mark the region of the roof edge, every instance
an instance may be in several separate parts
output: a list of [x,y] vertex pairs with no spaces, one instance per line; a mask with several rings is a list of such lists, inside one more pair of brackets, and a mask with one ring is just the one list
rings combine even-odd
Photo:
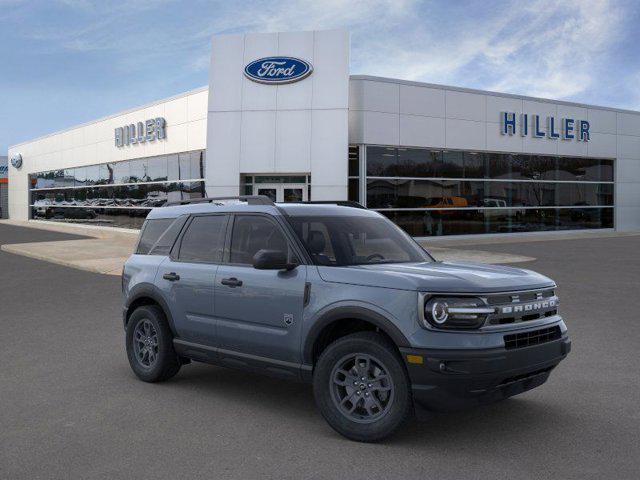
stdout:
[[503,97],[547,103],[551,103],[583,108],[597,109],[629,114],[640,115],[640,111],[631,110],[597,105],[586,104],[574,102],[522,95],[461,87],[450,86],[446,85],[390,78],[367,75],[350,75],[350,80],[358,80],[375,81],[389,83],[394,83],[403,85],[418,86],[470,93]]

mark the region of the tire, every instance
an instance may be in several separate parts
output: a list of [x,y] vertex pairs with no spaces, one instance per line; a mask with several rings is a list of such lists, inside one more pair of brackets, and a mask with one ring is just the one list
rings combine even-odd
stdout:
[[[313,384],[315,400],[322,415],[332,428],[349,439],[364,442],[376,442],[390,436],[412,416],[413,406],[409,379],[404,365],[395,347],[386,337],[374,332],[358,332],[338,339],[327,347],[318,360],[314,371]],[[361,381],[365,374],[366,381]]]
[[[177,374],[181,366],[181,362],[173,347],[173,337],[164,313],[158,306],[146,305],[138,308],[132,313],[127,324],[126,333],[126,349],[129,362],[133,371],[139,379],[149,383],[165,381]],[[145,330],[151,335],[141,337],[137,331],[144,334]],[[135,338],[143,338],[144,341],[135,341]],[[146,347],[146,355],[142,352]]]

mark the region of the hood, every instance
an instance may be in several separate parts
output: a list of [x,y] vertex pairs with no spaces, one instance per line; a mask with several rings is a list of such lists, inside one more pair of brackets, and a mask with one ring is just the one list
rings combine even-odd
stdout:
[[553,281],[547,277],[530,270],[503,266],[474,263],[452,262],[424,262],[422,263],[378,264],[343,267],[318,267],[319,273],[323,280],[330,282],[407,290],[426,291],[449,293],[484,293],[542,288],[555,285]]

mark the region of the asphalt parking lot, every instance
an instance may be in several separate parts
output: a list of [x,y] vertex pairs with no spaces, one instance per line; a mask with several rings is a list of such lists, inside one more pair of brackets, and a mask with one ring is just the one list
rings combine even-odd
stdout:
[[[383,444],[360,444],[345,440],[328,427],[314,407],[311,387],[205,365],[189,365],[168,383],[151,385],[135,380],[125,357],[120,312],[120,278],[84,272],[0,251],[0,479],[263,478],[290,479],[468,479],[640,479],[640,323],[637,310],[640,264],[640,236],[630,237],[482,245],[483,250],[535,257],[535,261],[514,265],[539,271],[558,281],[561,309],[572,335],[573,351],[543,387],[504,402],[456,414],[436,415],[426,422],[414,423]],[[9,243],[72,239],[71,235],[0,225],[0,243]]]

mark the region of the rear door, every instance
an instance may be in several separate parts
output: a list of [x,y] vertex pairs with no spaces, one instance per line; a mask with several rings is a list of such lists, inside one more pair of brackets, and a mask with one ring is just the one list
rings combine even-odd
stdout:
[[188,222],[183,233],[173,248],[171,255],[159,267],[156,284],[161,288],[172,312],[175,328],[180,339],[194,343],[215,347],[216,331],[214,312],[214,284],[216,273],[222,259],[229,215],[224,214],[194,215]]
[[240,353],[243,357],[254,356],[295,363],[299,362],[299,347],[306,276],[306,265],[300,265],[291,271],[277,270],[259,270],[252,267],[253,256],[261,249],[280,250],[287,252],[290,261],[300,262],[290,238],[281,225],[271,216],[255,214],[238,214],[234,216],[227,262],[220,266],[216,275],[215,296],[218,336],[221,356],[233,357],[233,353]]

